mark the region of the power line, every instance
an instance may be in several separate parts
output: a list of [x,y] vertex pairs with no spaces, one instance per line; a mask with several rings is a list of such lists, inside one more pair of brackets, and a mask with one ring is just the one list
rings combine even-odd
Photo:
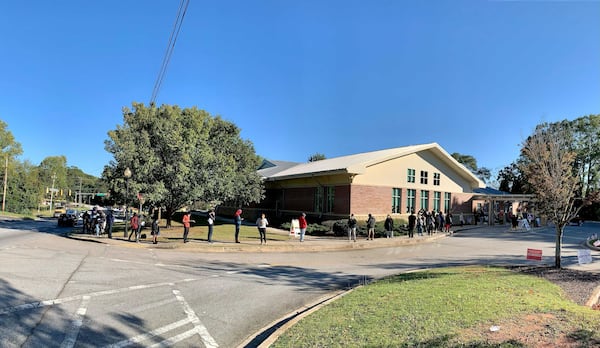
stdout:
[[150,101],[150,105],[154,104],[166,73],[167,68],[168,66],[182,25],[190,0],[181,0],[179,6],[175,22],[170,36],[165,54],[163,58],[162,64],[153,89],[152,94]]

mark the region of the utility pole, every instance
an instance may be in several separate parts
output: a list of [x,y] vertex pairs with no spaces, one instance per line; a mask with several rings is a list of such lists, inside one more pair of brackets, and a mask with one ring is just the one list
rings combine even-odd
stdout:
[[56,176],[55,172],[54,174],[53,172],[52,179],[51,197],[50,202],[50,211],[52,214],[53,206],[53,199],[54,187]]
[[79,205],[81,205],[82,201],[81,199],[82,183],[82,177],[79,177],[79,181],[80,181],[79,185],[78,198],[77,200]]
[[6,154],[5,168],[4,183],[3,192],[2,207],[2,211],[5,211],[5,202],[7,187],[7,177],[8,171],[7,173],[8,165],[8,154]]

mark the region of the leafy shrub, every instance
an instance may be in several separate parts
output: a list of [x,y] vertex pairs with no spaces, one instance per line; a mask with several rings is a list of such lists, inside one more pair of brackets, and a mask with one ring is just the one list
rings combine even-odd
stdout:
[[[328,226],[315,223],[312,223],[307,225],[306,233],[308,234],[315,235],[320,235],[325,234],[331,230],[332,229]],[[291,226],[291,222],[285,222],[280,225],[281,229],[290,231]]]

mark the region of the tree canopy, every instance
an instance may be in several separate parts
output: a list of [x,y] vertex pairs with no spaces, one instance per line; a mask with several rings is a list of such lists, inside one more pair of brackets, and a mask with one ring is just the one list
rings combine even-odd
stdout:
[[581,196],[581,172],[585,168],[576,165],[578,155],[574,149],[573,134],[572,129],[568,123],[538,124],[533,134],[524,141],[519,164],[519,168],[527,178],[528,182],[536,195],[536,205],[540,212],[545,215],[554,223],[556,231],[555,264],[557,268],[561,268],[561,250],[564,227],[577,215],[582,207],[598,200],[598,192],[594,191],[585,196]]
[[488,182],[491,176],[491,173],[489,169],[485,167],[478,167],[476,159],[470,155],[465,155],[455,152],[451,154],[452,157],[462,164],[476,176],[484,182]]
[[320,153],[316,152],[318,153],[316,153],[312,155],[308,158],[308,162],[313,162],[326,159],[326,156],[324,154]]
[[263,189],[261,179],[256,170],[261,163],[251,142],[241,139],[239,128],[232,123],[211,115],[205,111],[195,107],[182,109],[177,106],[165,105],[158,107],[152,105],[148,107],[141,103],[133,103],[132,109],[123,108],[124,124],[108,132],[109,139],[105,141],[105,147],[115,158],[104,168],[103,177],[110,185],[114,193],[124,196],[126,190],[124,172],[127,167],[131,170],[132,176],[128,181],[129,193],[141,193],[147,204],[166,208],[168,219],[173,212],[196,201],[201,201],[219,204],[226,201],[240,205],[260,201],[263,197]]

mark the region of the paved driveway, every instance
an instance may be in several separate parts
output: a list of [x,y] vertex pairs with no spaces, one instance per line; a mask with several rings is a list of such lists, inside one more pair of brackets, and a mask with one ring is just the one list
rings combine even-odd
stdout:
[[[270,242],[269,249],[250,242],[244,245],[193,243],[174,249],[161,249],[145,243],[137,244],[119,240],[91,239],[92,242],[69,239],[55,235],[54,225],[47,222],[1,222],[0,230],[0,347],[36,347],[43,346],[82,347],[114,346],[235,347],[244,342],[253,347],[260,342],[256,335],[296,311],[343,290],[379,277],[419,268],[469,264],[519,264],[538,263],[524,259],[527,247],[543,249],[543,263],[552,264],[554,259],[554,231],[547,228],[513,232],[504,226],[466,229],[449,237],[421,238],[411,242],[405,238],[352,242],[315,237],[303,243],[293,240],[278,243]],[[568,227],[564,237],[563,266],[594,271],[599,270],[596,259],[592,264],[577,265],[577,252],[585,238],[598,230],[599,225],[591,223],[580,227]],[[50,233],[39,233],[46,230],[47,223]]]

